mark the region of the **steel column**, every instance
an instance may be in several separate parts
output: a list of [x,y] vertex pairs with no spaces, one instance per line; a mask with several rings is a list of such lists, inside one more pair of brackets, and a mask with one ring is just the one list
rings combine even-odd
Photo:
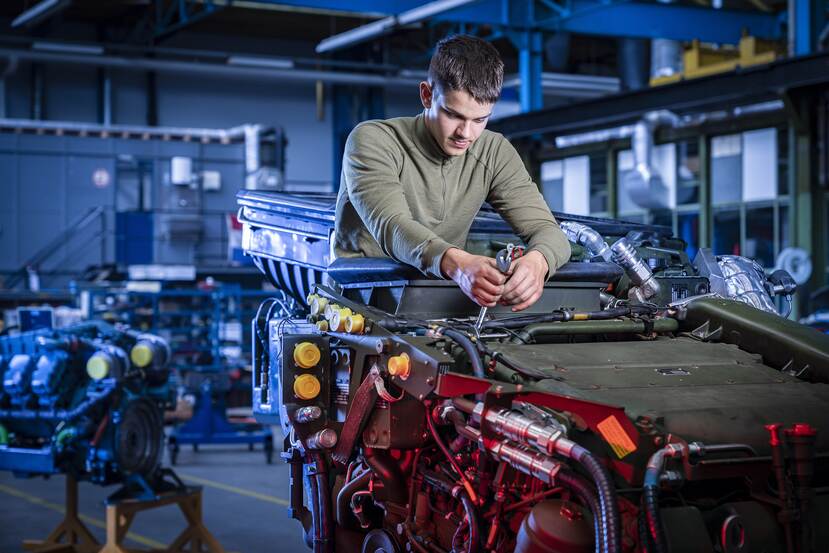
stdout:
[[543,108],[542,85],[542,72],[543,68],[542,47],[542,36],[540,32],[526,32],[522,34],[519,55],[519,71],[521,83],[520,90],[520,103],[522,112],[534,111]]

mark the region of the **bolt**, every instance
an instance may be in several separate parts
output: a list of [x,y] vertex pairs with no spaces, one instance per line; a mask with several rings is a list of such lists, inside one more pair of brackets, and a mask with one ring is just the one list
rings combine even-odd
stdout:
[[426,378],[426,384],[431,386],[432,385],[435,383],[435,378],[432,376]]
[[404,528],[402,523],[398,523],[396,526],[397,533],[400,535],[402,535],[404,531]]
[[664,442],[664,440],[662,436],[655,436],[653,440],[655,446],[661,446]]

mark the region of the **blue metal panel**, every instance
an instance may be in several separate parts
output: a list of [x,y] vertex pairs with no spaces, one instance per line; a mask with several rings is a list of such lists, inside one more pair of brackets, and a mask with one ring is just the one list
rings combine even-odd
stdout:
[[12,151],[16,152],[18,149],[18,135],[14,134],[0,134],[0,150]]
[[123,212],[116,214],[116,262],[121,265],[142,264],[149,264],[153,262],[153,223],[152,212]]
[[[546,16],[536,16],[529,27],[540,30],[573,32],[583,34],[625,37],[664,38],[676,40],[686,40],[699,39],[706,42],[737,44],[744,29],[759,38],[776,39],[781,37],[780,19],[775,15],[757,12],[707,8],[670,4],[600,0],[574,0],[570,9],[549,10]],[[527,22],[515,14],[516,9],[529,4],[525,2],[510,2],[509,12],[505,9],[503,0],[483,0],[436,16],[434,20],[480,24],[503,25],[517,29],[527,28]],[[798,4],[808,4],[810,0],[798,0]],[[539,8],[545,4],[539,3]]]
[[34,152],[62,152],[65,148],[65,137],[50,135],[37,135],[23,134],[19,136],[18,146],[21,151]]
[[17,270],[22,262],[18,245],[18,221],[19,217],[18,196],[19,192],[17,158],[15,154],[1,153],[0,158],[0,193],[2,193],[2,202],[0,202],[0,270]]
[[67,137],[66,148],[67,152],[76,153],[88,153],[109,154],[113,152],[113,141],[107,138],[93,137]]
[[596,0],[575,0],[569,14],[552,16],[549,20],[535,22],[540,27],[553,30],[560,30],[586,34],[610,36],[624,36],[681,40],[699,39],[705,42],[737,44],[744,28],[753,36],[775,40],[781,36],[781,27],[777,16],[763,13],[687,6],[672,4],[668,5],[655,3],[623,2],[610,3]]
[[154,141],[147,140],[127,139],[119,139],[121,138],[112,140],[114,152],[116,154],[147,156],[154,155],[155,151]]
[[214,160],[225,160],[240,163],[244,158],[244,144],[240,143],[234,144],[207,144],[203,145],[203,155],[205,159]]
[[54,230],[56,224],[60,225],[63,219],[63,211],[65,203],[65,172],[64,167],[65,157],[61,155],[20,154],[18,158],[19,168],[19,191],[20,195],[19,206],[21,213],[32,212],[50,212],[58,215],[58,221],[52,220],[47,224],[47,228]]

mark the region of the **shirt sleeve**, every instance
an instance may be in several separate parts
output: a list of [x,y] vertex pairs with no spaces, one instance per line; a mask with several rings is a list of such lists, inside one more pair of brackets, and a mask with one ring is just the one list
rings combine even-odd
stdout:
[[413,266],[425,273],[443,278],[440,268],[441,259],[446,250],[453,246],[439,237],[427,227],[414,220],[405,197],[399,178],[403,155],[400,147],[384,129],[370,123],[365,123],[353,129],[346,143],[343,164],[343,173],[350,201],[365,225],[384,253],[394,259]]
[[505,138],[501,137],[495,157],[494,172],[487,200],[511,226],[515,232],[527,245],[529,250],[538,250],[545,258],[549,268],[547,278],[551,277],[557,269],[569,261],[571,253],[570,244],[551,212],[537,186],[532,180],[515,148]]

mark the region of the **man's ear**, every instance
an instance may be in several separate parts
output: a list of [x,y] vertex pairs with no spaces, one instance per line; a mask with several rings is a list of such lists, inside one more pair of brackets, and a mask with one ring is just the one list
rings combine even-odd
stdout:
[[430,109],[432,105],[433,97],[433,93],[432,88],[428,82],[422,81],[419,86],[420,97],[422,104],[425,109]]

